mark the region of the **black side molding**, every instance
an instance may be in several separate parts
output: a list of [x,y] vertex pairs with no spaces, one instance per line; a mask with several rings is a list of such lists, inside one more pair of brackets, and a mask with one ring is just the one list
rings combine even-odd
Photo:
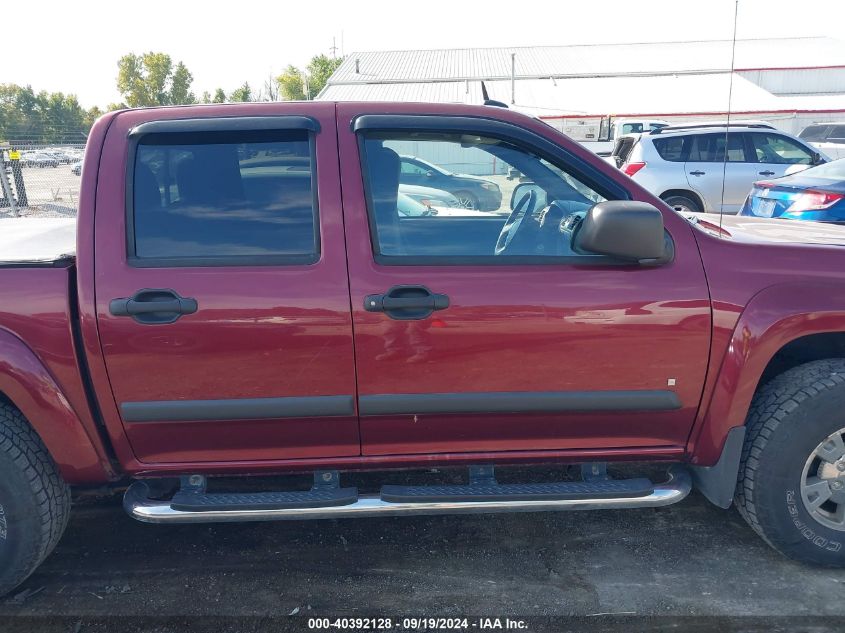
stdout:
[[352,395],[333,396],[206,400],[123,402],[120,407],[123,419],[127,422],[223,421],[231,420],[350,416],[354,414],[354,399]]
[[304,130],[316,133],[320,131],[319,121],[310,117],[298,115],[281,115],[275,116],[241,117],[234,116],[224,117],[181,119],[171,119],[145,122],[129,130],[128,138],[134,138],[149,134],[172,133],[219,132],[258,131],[271,130]]
[[659,390],[651,391],[637,391],[534,392],[497,392],[369,395],[359,397],[359,414],[364,415],[472,413],[571,412],[655,411],[675,410],[682,407],[676,392]]

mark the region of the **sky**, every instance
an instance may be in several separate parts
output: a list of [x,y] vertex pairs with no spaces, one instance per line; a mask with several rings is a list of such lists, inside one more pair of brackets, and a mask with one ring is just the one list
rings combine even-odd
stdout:
[[[337,55],[357,51],[547,45],[731,39],[736,0],[645,0],[539,1],[379,0],[288,2],[284,1],[146,0],[137,3],[94,0],[23,2],[5,1],[0,16],[4,34],[4,54],[0,59],[0,82],[31,86],[35,89],[75,94],[84,107],[122,101],[116,88],[117,60],[128,52],[162,51],[185,63],[194,76],[193,91],[197,96],[221,86],[228,94],[247,80],[255,91],[289,64],[304,66],[314,54],[332,55],[333,44]],[[844,39],[845,3],[839,0],[739,0],[737,38],[828,36]]]

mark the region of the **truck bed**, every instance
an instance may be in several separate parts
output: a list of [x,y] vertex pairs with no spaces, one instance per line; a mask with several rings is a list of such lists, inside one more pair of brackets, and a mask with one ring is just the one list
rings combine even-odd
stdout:
[[76,245],[76,218],[12,218],[0,221],[0,266],[33,265],[50,265],[66,261],[75,257]]

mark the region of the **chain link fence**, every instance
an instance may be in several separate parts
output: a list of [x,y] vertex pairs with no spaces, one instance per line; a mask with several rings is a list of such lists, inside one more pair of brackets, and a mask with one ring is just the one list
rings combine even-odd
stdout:
[[80,186],[81,164],[84,148],[84,144],[34,145],[13,145],[0,148],[0,208],[0,218],[13,217],[76,217]]

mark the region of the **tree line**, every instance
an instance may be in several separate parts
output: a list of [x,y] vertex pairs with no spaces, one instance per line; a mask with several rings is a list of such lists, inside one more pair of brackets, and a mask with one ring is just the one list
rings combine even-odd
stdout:
[[[235,102],[291,100],[307,100],[315,98],[343,60],[322,55],[315,55],[303,69],[289,64],[279,76],[268,78],[257,91],[247,81],[227,93],[221,86],[212,92],[204,91],[198,98],[192,90],[193,75],[182,61],[174,62],[170,55],[158,51],[140,54],[128,53],[118,60],[117,88],[123,101],[109,104],[106,110],[153,106]],[[54,143],[84,143],[88,133],[95,120],[104,112],[99,107],[83,108],[75,95],[43,91],[36,93],[31,87],[12,84],[0,84],[0,140],[17,144]]]

